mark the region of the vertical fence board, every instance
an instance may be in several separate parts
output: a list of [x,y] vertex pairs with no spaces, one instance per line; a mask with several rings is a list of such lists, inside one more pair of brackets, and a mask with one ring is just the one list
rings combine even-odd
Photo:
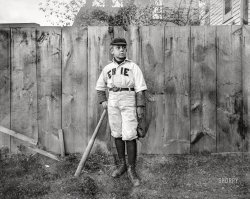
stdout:
[[[11,73],[11,113],[11,129],[17,132],[37,140],[38,136],[37,113],[37,97],[36,68],[36,34],[35,29],[31,28],[12,28],[11,31],[12,42],[11,43],[11,58],[12,56],[11,65],[12,66]],[[11,138],[11,148],[12,152],[17,151],[17,146],[19,146],[22,142],[14,138]]]
[[218,26],[217,29],[217,54],[217,94],[217,152],[228,152],[232,151],[236,152],[242,150],[242,143],[240,123],[242,119],[242,87],[241,70],[240,41],[240,35],[241,31],[239,26]]
[[242,51],[243,53],[242,57],[243,69],[242,75],[243,73],[243,108],[244,106],[243,113],[243,121],[242,126],[244,142],[244,146],[243,150],[246,152],[249,152],[250,150],[250,134],[249,130],[250,124],[250,114],[249,116],[250,110],[249,111],[250,105],[250,66],[250,26],[244,26],[243,31],[243,47]]
[[139,27],[135,26],[129,26],[127,30],[124,30],[123,27],[115,27],[114,30],[114,37],[123,37],[126,39],[127,43],[127,57],[140,66],[140,44],[139,31]]
[[215,42],[216,32],[216,26],[208,26],[204,27],[198,26],[196,27],[191,27],[191,94],[191,110],[190,114],[191,118],[191,152],[215,152],[216,148],[216,46]]
[[38,91],[39,125],[39,142],[46,150],[58,153],[60,153],[60,147],[58,138],[58,129],[61,129],[61,69],[61,28],[49,27],[43,27],[38,29],[37,30],[37,42],[38,50],[37,54],[38,58]]
[[[109,47],[111,40],[110,35],[108,31],[108,27],[96,27],[88,27],[88,135],[89,139],[93,133],[101,115],[103,109],[99,103],[98,105],[97,99],[97,95],[95,87],[96,86],[96,82],[103,68],[109,63],[110,57],[110,52]],[[102,146],[104,150],[107,149],[107,144],[110,144],[110,135],[107,131],[107,117],[106,117],[102,124],[98,133],[96,142],[101,148]]]
[[[6,127],[6,128],[10,128],[10,29],[5,28],[7,29],[0,29],[0,125]],[[6,147],[10,148],[10,136],[2,133],[0,133],[0,148],[2,147]]]
[[64,27],[62,33],[62,60],[63,58],[62,70],[62,128],[64,132],[65,146],[67,152],[82,152],[87,145],[87,137],[88,133],[87,124],[88,115],[87,104],[88,94],[87,96],[88,88],[88,70],[88,63],[87,28],[72,28]]
[[164,145],[164,149],[165,153],[170,154],[181,154],[190,152],[190,112],[189,114],[190,107],[189,103],[190,99],[190,59],[189,61],[190,53],[189,41],[190,33],[190,27],[166,27],[165,30],[165,88],[166,95],[165,102],[165,126]]
[[142,49],[141,50],[141,63],[142,71],[144,71],[144,77],[146,81],[149,93],[153,94],[155,101],[147,104],[147,117],[146,119],[149,126],[148,131],[146,137],[142,141],[142,153],[155,154],[163,154],[162,145],[162,138],[164,134],[164,114],[165,116],[163,98],[164,100],[164,77],[165,73],[164,62],[164,27],[157,26],[159,27],[149,26],[151,27],[141,27],[140,32]]

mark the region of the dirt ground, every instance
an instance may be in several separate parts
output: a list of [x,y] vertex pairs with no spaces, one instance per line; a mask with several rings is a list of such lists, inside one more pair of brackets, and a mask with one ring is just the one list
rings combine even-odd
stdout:
[[5,149],[1,149],[0,164],[0,199],[24,199],[28,198],[51,199],[134,199],[145,199],[190,198],[192,199],[199,198],[203,199],[208,198],[223,198],[227,199],[234,198],[250,198],[250,155],[231,155],[227,156],[203,154],[204,155],[178,155],[158,156],[140,155],[138,158],[137,170],[142,182],[141,186],[134,188],[132,187],[126,174],[120,178],[114,180],[110,175],[115,167],[116,157],[111,155],[105,154],[98,150],[89,157],[79,178],[74,178],[73,176],[81,157],[81,154],[70,154],[59,162],[36,154],[29,155],[22,153],[15,155],[10,153]]

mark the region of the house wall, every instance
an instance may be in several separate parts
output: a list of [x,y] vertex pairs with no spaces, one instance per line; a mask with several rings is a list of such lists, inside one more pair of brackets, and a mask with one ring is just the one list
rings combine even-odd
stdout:
[[210,0],[208,0],[204,1],[205,2],[199,4],[199,11],[200,25],[206,25],[210,24],[210,14],[209,10],[208,12],[206,12],[207,7],[209,9],[209,6]]
[[210,25],[218,25],[223,23],[223,5],[222,0],[210,0]]
[[221,0],[211,0],[210,3],[210,25],[240,25],[241,23],[241,17],[240,13],[241,9],[241,0],[233,0],[232,5],[232,18],[226,21],[224,21],[223,16],[223,1]]
[[239,25],[241,24],[240,20],[241,16],[240,13],[241,15],[241,0],[233,0],[232,5],[232,18],[229,20],[223,23],[226,25],[233,25],[231,24]]

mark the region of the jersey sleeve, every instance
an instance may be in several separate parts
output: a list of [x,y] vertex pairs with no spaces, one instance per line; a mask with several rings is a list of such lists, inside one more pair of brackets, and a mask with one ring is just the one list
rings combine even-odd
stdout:
[[106,87],[107,84],[104,71],[103,69],[97,81],[96,86],[96,90],[105,91],[107,86]]
[[138,65],[135,64],[134,67],[134,73],[135,91],[136,93],[144,90],[147,90],[147,88],[145,80],[143,76],[143,74],[141,70]]

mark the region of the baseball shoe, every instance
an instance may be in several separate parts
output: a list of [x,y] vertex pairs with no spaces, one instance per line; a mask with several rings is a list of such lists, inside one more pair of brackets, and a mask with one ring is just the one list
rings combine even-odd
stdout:
[[133,164],[132,166],[130,165],[129,164],[128,169],[127,173],[128,171],[128,176],[134,187],[136,187],[140,185],[140,181],[138,177],[136,172],[135,167]]
[[117,169],[112,173],[112,177],[116,178],[119,177],[124,174],[127,170],[126,161],[124,160],[120,160],[120,163]]

